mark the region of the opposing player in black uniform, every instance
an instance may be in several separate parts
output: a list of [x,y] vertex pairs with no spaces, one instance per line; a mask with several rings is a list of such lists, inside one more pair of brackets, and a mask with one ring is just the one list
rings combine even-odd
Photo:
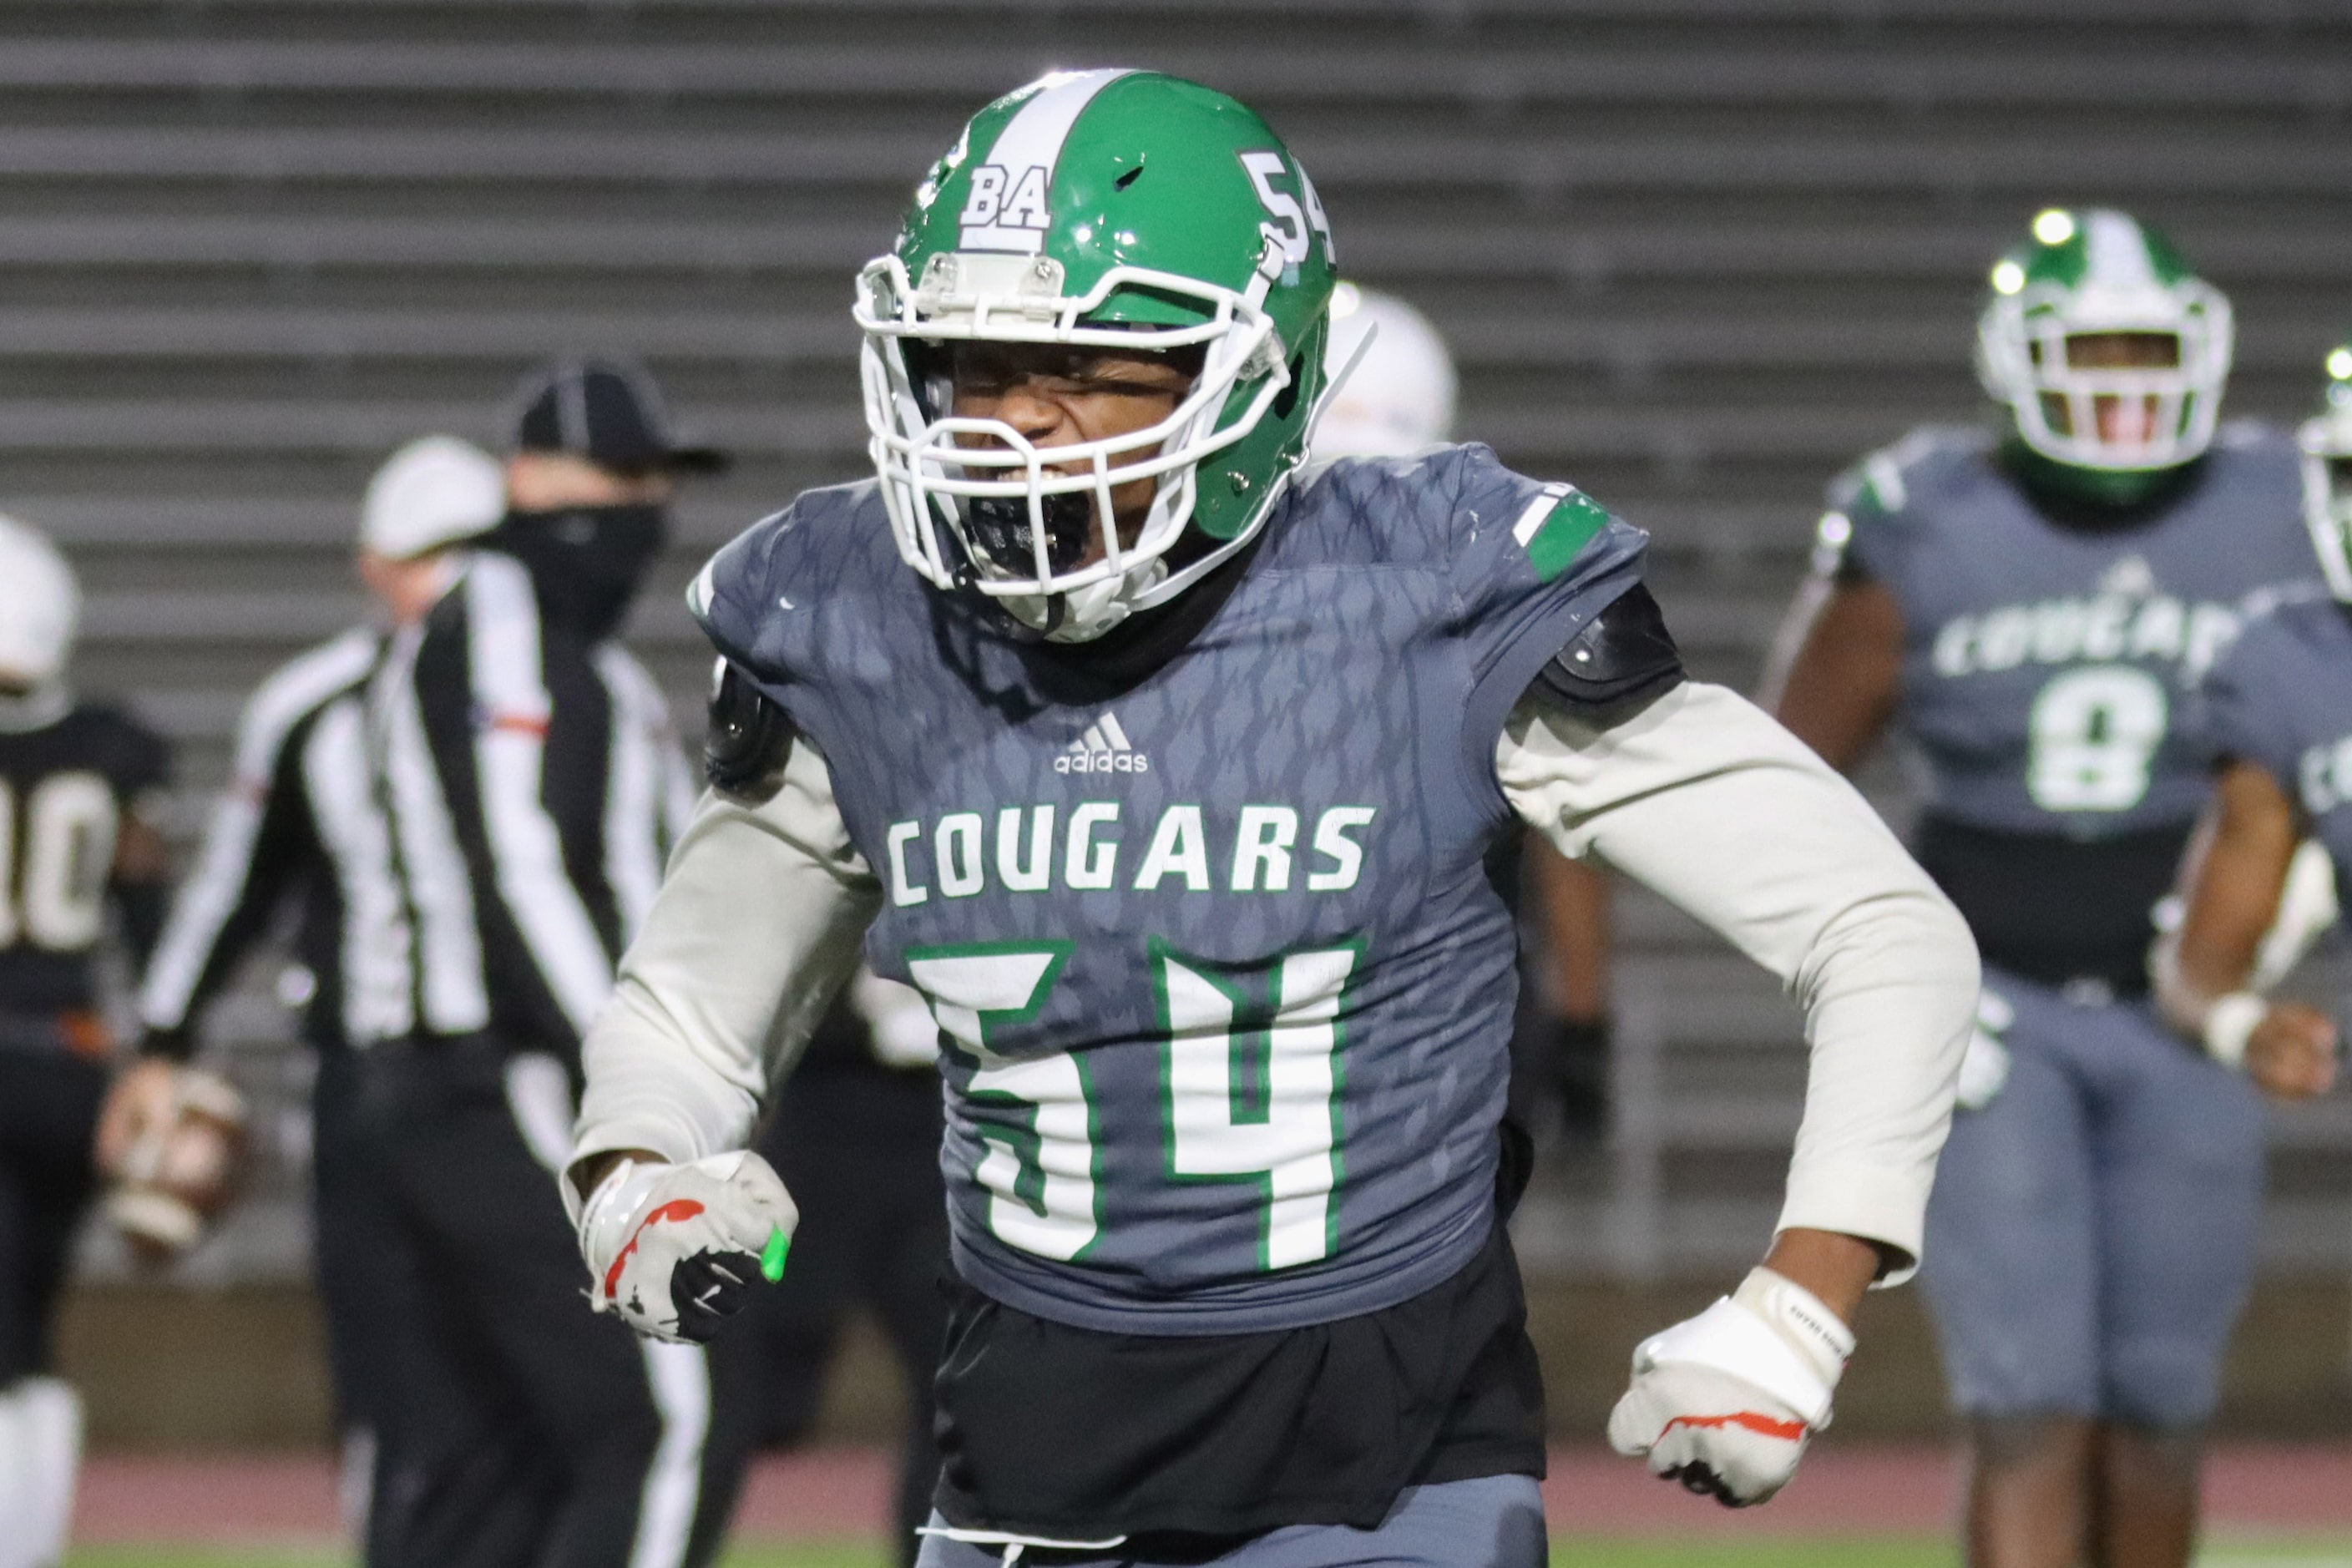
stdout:
[[51,1341],[53,1314],[76,1226],[95,1191],[93,1145],[108,1082],[110,1040],[100,1018],[93,955],[108,931],[110,910],[135,958],[152,946],[163,907],[166,865],[161,839],[144,818],[145,800],[165,782],[169,755],[161,739],[115,708],[76,702],[64,680],[79,608],[78,588],[66,561],[41,533],[0,518],[0,1561],[46,1566],[62,1561],[79,1447],[80,1410],[72,1391],[56,1378]]
[[232,779],[212,819],[198,864],[179,892],[140,994],[145,1075],[190,1055],[196,1018],[289,904],[299,910],[294,945],[306,994],[300,1036],[318,1054],[312,1101],[314,1261],[326,1316],[337,1427],[343,1436],[347,1505],[373,1562],[388,1550],[371,1536],[368,1502],[378,1457],[386,1346],[408,1320],[392,1306],[410,1282],[388,1267],[380,1161],[356,1112],[354,1049],[383,1033],[405,998],[397,959],[400,914],[384,824],[369,784],[362,695],[391,629],[415,623],[461,570],[460,544],[495,524],[504,510],[502,472],[487,452],[443,435],[407,444],[378,470],[362,505],[357,568],[382,607],[384,626],[358,626],[298,657],[260,683],[238,723]]

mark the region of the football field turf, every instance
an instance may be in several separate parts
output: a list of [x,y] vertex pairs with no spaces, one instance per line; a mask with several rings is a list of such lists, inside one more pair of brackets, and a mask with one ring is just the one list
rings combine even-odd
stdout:
[[[1781,1536],[1738,1542],[1714,1537],[1694,1540],[1649,1537],[1570,1541],[1559,1543],[1551,1555],[1552,1568],[1952,1568],[1958,1558],[1948,1542],[1916,1536],[1830,1540]],[[243,1549],[110,1546],[81,1549],[68,1558],[68,1568],[346,1568],[349,1559],[336,1552]],[[2200,1561],[2200,1568],[2352,1568],[2352,1538],[2283,1538],[2274,1540],[2225,1540],[2210,1544]],[[722,1568],[885,1568],[886,1558],[871,1545],[814,1543],[737,1548],[723,1560]]]

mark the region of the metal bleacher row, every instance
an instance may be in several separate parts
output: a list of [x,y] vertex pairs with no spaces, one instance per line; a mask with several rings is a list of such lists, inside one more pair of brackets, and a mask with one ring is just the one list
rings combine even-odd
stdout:
[[[742,455],[738,471],[686,497],[678,541],[633,634],[684,701],[696,685],[698,644],[672,592],[709,548],[803,485],[855,475],[863,461],[846,301],[854,267],[887,244],[912,183],[979,102],[1050,66],[1130,62],[1204,79],[1261,106],[1315,173],[1349,273],[1419,301],[1453,342],[1464,372],[1463,430],[1532,472],[1569,477],[1656,534],[1658,591],[1700,674],[1745,685],[1797,574],[1819,487],[1842,464],[1921,420],[1970,417],[1968,335],[1984,266],[2043,203],[2111,201],[2161,221],[2239,305],[2238,412],[2289,419],[2310,399],[2321,353],[2352,311],[2352,11],[2316,0],[0,0],[0,502],[68,542],[89,590],[82,685],[124,694],[184,745],[180,830],[194,831],[241,695],[267,668],[362,612],[345,562],[358,490],[373,462],[401,438],[438,427],[494,440],[502,393],[530,362],[555,351],[625,351],[651,363],[686,422]],[[1760,1236],[1802,1068],[1791,1014],[1759,976],[1650,899],[1625,900],[1621,1128],[1609,1155],[1538,1190],[1525,1249],[1538,1267],[1659,1274],[1717,1260]],[[2327,1219],[2352,1122],[2320,1111],[2285,1122],[2271,1252],[2281,1263],[2340,1264],[2352,1229]],[[265,1037],[276,1015],[256,990],[223,1032]],[[286,1249],[257,1238],[215,1268],[268,1268]]]

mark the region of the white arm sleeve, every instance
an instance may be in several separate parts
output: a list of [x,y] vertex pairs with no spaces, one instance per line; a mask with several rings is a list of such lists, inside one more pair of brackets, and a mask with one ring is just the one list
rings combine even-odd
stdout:
[[850,841],[835,804],[825,760],[804,738],[796,738],[778,794],[755,808],[706,792],[672,858],[646,921],[622,958],[614,990],[583,1041],[585,1089],[569,1163],[598,1152],[639,1147],[680,1163],[743,1146],[767,1087],[788,1069],[835,994],[856,967],[862,933],[879,907],[879,886]]
[[1805,1008],[1811,1059],[1807,1097],[1778,1228],[1807,1227],[1853,1235],[1896,1248],[1913,1261],[1882,1282],[1897,1283],[1916,1267],[1933,1170],[1949,1128],[1958,1064],[1972,1025],[1980,976],[1973,941],[1958,915],[1853,788],[1760,710],[1724,688],[1686,682],[1619,726],[1595,730],[1529,699],[1514,710],[1497,751],[1497,775],[1513,807],[1568,857],[1601,860],[1659,892],[1779,976]]

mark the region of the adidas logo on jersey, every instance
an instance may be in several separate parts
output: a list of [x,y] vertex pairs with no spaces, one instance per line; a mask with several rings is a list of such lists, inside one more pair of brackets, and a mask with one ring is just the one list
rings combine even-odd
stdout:
[[1107,711],[1054,761],[1055,771],[1061,773],[1144,773],[1149,771],[1149,756],[1134,749],[1114,714]]

